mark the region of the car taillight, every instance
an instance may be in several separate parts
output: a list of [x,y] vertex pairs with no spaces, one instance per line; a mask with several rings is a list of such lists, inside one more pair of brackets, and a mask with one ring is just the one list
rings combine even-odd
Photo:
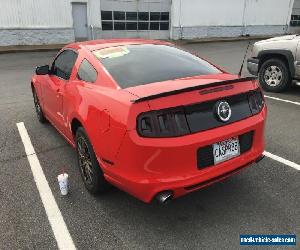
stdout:
[[195,104],[191,106],[172,108],[142,113],[137,117],[137,131],[140,136],[151,138],[175,137],[189,134],[204,130],[205,127],[209,129],[229,124],[233,121],[227,121],[229,122],[220,124],[215,114],[214,107],[217,102],[224,99],[229,101],[229,103],[233,103],[231,107],[232,112],[235,116],[234,121],[240,120],[259,113],[263,108],[265,104],[263,94],[260,89],[256,89],[247,93],[243,93],[236,96],[231,96],[206,102]]
[[137,123],[137,130],[139,134],[144,137],[174,137],[189,134],[190,132],[186,119],[185,114],[183,108],[178,108],[174,109],[169,109],[156,111],[152,111],[144,113],[138,116]]
[[253,115],[259,113],[262,109],[264,105],[264,99],[262,91],[259,89],[257,89],[249,94],[249,103],[251,111]]

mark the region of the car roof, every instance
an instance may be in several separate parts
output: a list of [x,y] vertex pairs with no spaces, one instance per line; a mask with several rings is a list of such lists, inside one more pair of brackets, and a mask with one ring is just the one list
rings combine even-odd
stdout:
[[79,49],[83,48],[88,50],[91,51],[97,50],[109,47],[120,46],[136,44],[149,44],[168,45],[172,45],[174,44],[164,41],[157,40],[139,39],[101,39],[99,40],[93,40],[81,42],[72,43],[66,46],[68,48]]

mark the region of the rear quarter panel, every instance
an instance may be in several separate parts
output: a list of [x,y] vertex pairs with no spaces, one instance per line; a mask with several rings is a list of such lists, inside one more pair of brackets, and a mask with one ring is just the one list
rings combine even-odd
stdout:
[[[65,85],[64,113],[66,129],[66,135],[74,144],[74,137],[71,129],[72,119],[78,119],[86,131],[98,158],[105,159],[113,162],[128,127],[128,122],[130,115],[132,103],[129,101],[134,98],[131,94],[118,88],[109,78],[104,70],[92,55],[79,50],[79,56],[77,60],[72,74],[70,83]],[[96,83],[90,83],[77,79],[77,75],[78,69],[83,59],[87,59],[94,66],[98,73],[98,77]]]
[[113,161],[113,159],[117,151],[121,141],[126,131],[126,125],[125,121],[128,108],[124,105],[120,105],[117,101],[106,95],[107,88],[98,89],[98,86],[90,86],[89,83],[85,83],[74,81],[74,86],[66,91],[75,95],[75,99],[69,101],[70,105],[66,104],[68,110],[64,111],[68,113],[69,120],[67,122],[69,125],[68,132],[68,136],[73,136],[71,130],[71,123],[74,118],[78,119],[81,123],[86,131],[89,138],[93,146],[95,152],[97,156]]

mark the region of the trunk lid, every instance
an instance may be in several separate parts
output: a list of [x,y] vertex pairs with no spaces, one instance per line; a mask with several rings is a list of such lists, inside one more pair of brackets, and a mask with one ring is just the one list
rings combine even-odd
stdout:
[[[240,82],[238,76],[224,73],[221,74],[201,76],[154,83],[123,89],[137,97],[131,101],[147,101],[151,109],[155,110],[172,107],[182,106],[216,99],[241,93],[250,91],[257,88],[256,80],[246,80],[242,78]],[[233,82],[229,81],[233,80]]]

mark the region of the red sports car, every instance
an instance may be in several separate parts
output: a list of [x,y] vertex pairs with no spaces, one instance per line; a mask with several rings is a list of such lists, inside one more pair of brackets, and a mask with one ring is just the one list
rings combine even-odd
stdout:
[[127,192],[145,202],[150,202],[155,198],[163,203],[221,180],[262,159],[264,148],[264,129],[267,110],[261,90],[255,78],[242,78],[236,75],[229,74],[199,57],[177,48],[172,44],[160,41],[133,39],[124,40],[100,40],[69,44],[57,54],[51,65],[37,67],[31,83],[37,115],[40,122],[50,121],[56,128],[76,150],[80,172],[86,188],[92,193],[98,193],[105,190],[111,184]]

